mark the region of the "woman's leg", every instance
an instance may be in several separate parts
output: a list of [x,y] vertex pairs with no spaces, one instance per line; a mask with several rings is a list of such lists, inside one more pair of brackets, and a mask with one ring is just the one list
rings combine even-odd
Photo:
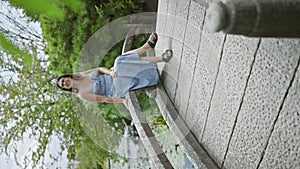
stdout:
[[[158,39],[157,35],[156,33],[152,33],[146,43],[142,46],[136,49],[133,49],[137,51],[139,55],[141,55],[146,52],[146,51],[154,48]],[[134,50],[129,50],[131,51],[127,51],[130,52]]]
[[149,61],[153,63],[163,62],[161,61],[163,61],[162,56],[157,57],[155,56],[150,56],[146,57],[140,57],[140,59],[145,61]]
[[149,44],[145,43],[143,46],[136,49],[131,50],[124,53],[134,52],[132,51],[137,51],[139,56],[140,56],[148,50],[152,49],[151,48]]
[[139,48],[136,49],[139,55],[141,55],[146,52],[146,51],[151,49],[150,45],[146,43],[144,45]]
[[156,56],[144,57],[140,57],[141,60],[149,61],[154,63],[163,62],[161,61],[166,62],[168,62],[173,56],[173,51],[169,49],[170,50],[166,50],[162,55],[163,56],[154,57]]

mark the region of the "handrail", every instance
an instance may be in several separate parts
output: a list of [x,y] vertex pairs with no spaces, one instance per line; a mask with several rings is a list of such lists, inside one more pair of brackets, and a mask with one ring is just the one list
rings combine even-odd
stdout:
[[[149,156],[151,164],[154,168],[165,169],[172,169],[174,168],[166,156],[161,147],[159,143],[155,137],[148,123],[147,122],[146,118],[142,111],[137,98],[134,91],[129,91],[126,95],[127,100],[128,98],[128,108],[130,112],[133,122],[134,123],[141,140]],[[129,31],[125,39],[123,46],[122,53],[124,53],[132,48],[133,37],[130,35],[134,35],[135,30],[136,32],[137,25],[134,25]]]

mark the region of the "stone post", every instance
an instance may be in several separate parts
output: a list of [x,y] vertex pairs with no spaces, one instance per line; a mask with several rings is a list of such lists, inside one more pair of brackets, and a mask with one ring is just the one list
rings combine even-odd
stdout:
[[229,34],[238,34],[247,36],[264,37],[300,37],[300,0],[232,0],[224,2],[220,1],[215,1],[210,4],[207,10],[206,21],[206,27],[208,31],[215,32],[222,31]]

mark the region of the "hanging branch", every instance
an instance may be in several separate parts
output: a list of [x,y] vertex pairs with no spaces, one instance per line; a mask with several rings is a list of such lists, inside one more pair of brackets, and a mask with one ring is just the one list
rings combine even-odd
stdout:
[[43,41],[41,37],[41,35],[40,37],[36,31],[35,33],[32,29],[28,29],[28,27],[25,27],[24,24],[22,24],[14,19],[10,16],[5,14],[2,12],[0,12],[0,14],[6,18],[11,23],[22,31],[26,30],[29,35],[31,35],[37,39],[42,42]]

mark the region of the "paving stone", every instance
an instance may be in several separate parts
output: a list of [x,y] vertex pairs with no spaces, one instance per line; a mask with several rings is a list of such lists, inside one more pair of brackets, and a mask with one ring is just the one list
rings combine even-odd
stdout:
[[164,83],[166,87],[167,92],[169,95],[172,101],[174,101],[175,97],[176,88],[177,84],[178,75],[179,67],[181,61],[181,57],[183,42],[177,41],[174,39],[172,39],[172,45],[171,49],[173,50],[173,57],[165,67],[164,71],[167,73],[161,77],[165,78]]
[[298,66],[298,70],[292,86],[284,103],[284,105],[277,122],[276,123],[274,131],[271,137],[262,162],[259,169],[267,169],[271,168],[275,169],[286,168],[299,168],[300,166],[300,122],[300,69]]
[[176,12],[177,6],[178,1],[181,1],[179,0],[169,0],[168,7],[168,14],[174,16],[175,16]]
[[165,27],[164,36],[168,37],[169,39],[167,40],[169,40],[173,38],[173,33],[175,22],[177,22],[176,11],[178,0],[169,0],[168,6],[168,10],[166,14]]
[[201,5],[202,6],[207,7],[209,3],[215,1],[213,0],[192,0],[195,2]]
[[[188,15],[187,26],[185,34],[184,45],[182,54],[182,58],[178,78],[178,86],[176,93],[175,104],[178,109],[180,112],[183,118],[185,118],[190,93],[190,89],[192,84],[194,69],[197,58],[198,49],[200,41],[200,37],[202,24],[204,16],[204,9],[201,9],[201,6],[200,6],[196,3],[192,1],[191,2],[190,10]],[[195,16],[199,16],[196,20]]]
[[186,32],[185,39],[186,39],[184,43],[185,45],[186,46],[187,46],[193,51],[196,53],[198,52],[200,40],[201,32],[200,30],[196,29],[193,27],[187,27]]
[[203,22],[205,13],[205,8],[198,4],[193,1],[191,1],[191,3],[189,11],[188,20],[186,28],[185,39],[184,43],[194,51],[195,51],[197,54],[200,41],[200,37],[202,30],[203,26]]
[[165,35],[169,37],[172,37],[172,33],[174,28],[174,25],[176,21],[176,17],[175,17],[177,5],[178,0],[170,0],[168,6],[168,10],[166,22]]
[[[187,26],[185,34],[184,45],[182,53],[182,56],[179,73],[177,81],[178,81],[178,86],[179,86],[176,91],[176,93],[175,104],[183,118],[185,118],[190,92],[191,85],[192,85],[194,69],[196,63],[199,44],[200,42],[200,38],[201,30],[196,27],[195,26],[196,23],[192,24],[189,19],[187,25]],[[191,10],[189,16],[190,16],[194,15],[195,9]],[[198,25],[200,28],[201,22],[199,20]]]
[[[174,25],[171,33],[172,33],[169,39],[169,44],[163,51],[164,53],[165,49],[172,49],[173,51],[173,57],[168,64],[172,66],[167,66],[165,67],[166,75],[165,73],[166,80],[165,84],[169,85],[166,85],[166,89],[172,100],[176,99],[175,98],[175,95],[177,84],[178,73],[181,60],[182,51],[184,39],[184,36],[187,23],[187,17],[188,13],[182,11],[188,11],[189,5],[189,1],[185,0],[186,1],[181,1],[177,0],[176,3],[177,7],[176,5],[175,13],[172,9],[170,12],[171,15],[169,15],[170,20],[174,21]],[[170,5],[173,10],[174,5],[175,5],[175,1],[171,4]],[[174,17],[173,14],[174,14],[176,15]],[[175,83],[171,82],[175,81]]]
[[170,0],[159,0],[158,3],[158,13],[162,13],[166,14],[168,11],[168,5],[169,1],[172,1]]
[[173,35],[172,37],[179,41],[183,41],[184,40],[185,32],[186,27],[187,23],[189,9],[190,1],[186,0],[180,1],[182,0],[178,0],[176,11],[176,16],[175,14],[176,20],[173,31]]
[[186,120],[190,122],[188,124],[199,141],[201,141],[201,139],[208,111],[208,107],[211,97],[220,59],[220,56],[225,35],[221,33],[217,34],[210,34],[204,29],[201,37],[200,48],[198,54],[198,58],[195,70],[193,83],[191,89],[191,95],[189,100],[189,104],[186,115]]
[[205,130],[203,136],[202,143],[211,156],[214,158],[219,166],[222,164],[229,141],[230,137],[235,121],[236,116],[242,99],[248,78],[250,74],[251,66],[253,62],[256,49],[258,45],[258,38],[244,38],[246,37],[228,35],[225,42],[220,69],[218,75],[214,94],[210,105],[210,109],[207,120]]
[[195,65],[196,57],[197,57],[197,53],[186,46],[184,46],[182,56],[181,65],[178,80],[178,86],[179,86],[176,91],[175,103],[176,107],[179,111],[182,117],[185,118],[186,114],[187,105],[188,103],[190,90],[192,83],[193,73]]
[[167,42],[167,40],[165,38],[165,33],[167,17],[168,9],[168,4],[170,0],[159,0],[158,3],[157,21],[156,28],[156,33],[158,34],[159,38],[159,39],[156,46],[156,53],[160,53],[162,52],[164,47]]
[[[224,33],[212,34],[207,32],[202,24],[206,9],[211,0],[160,0],[158,13],[165,14],[158,18],[157,31],[161,35],[156,52],[158,56],[170,47],[174,51],[174,57],[164,67],[165,73],[161,76],[164,87],[176,108],[182,116],[186,117],[185,121],[193,134],[220,167],[225,157],[224,168],[295,168],[299,167],[300,142],[299,115],[299,95],[300,68],[298,68],[298,74],[294,79],[293,85],[284,101],[285,96],[297,67],[300,55],[299,51],[300,47],[299,40],[295,39],[263,38],[255,58],[254,54],[259,40],[255,38],[248,38],[241,36],[225,35]],[[171,131],[179,127],[172,124],[168,124]],[[194,71],[194,76],[186,76]],[[284,102],[282,110],[280,105]]]
[[[198,50],[200,43],[201,39],[201,35],[203,26],[203,22],[205,13],[205,8],[198,3],[192,0],[190,5],[190,9],[188,17],[188,22],[186,30],[185,39],[185,44],[190,47],[192,51],[196,53],[196,55],[191,55],[197,57],[198,57]],[[188,102],[188,97],[184,98],[187,100],[187,104],[185,104],[183,109],[185,112],[181,113],[186,117],[187,106]],[[184,64],[181,68],[186,69],[183,67],[190,67],[194,68],[196,66],[194,65],[188,66],[188,64]],[[185,93],[188,92],[189,94],[190,96],[190,92],[191,86],[187,86]],[[191,59],[194,60],[189,62],[191,63],[196,62],[196,59]],[[184,56],[182,60],[187,60]],[[182,77],[185,74],[181,74]],[[195,122],[195,119],[191,120]],[[187,119],[188,121],[191,119]]]
[[188,17],[189,23],[190,23],[194,26],[198,28],[199,30],[203,29],[200,27],[204,26],[202,25],[203,23],[206,7],[201,4],[198,3],[193,0],[192,0],[190,6],[189,19]]
[[299,57],[300,42],[296,40],[278,39],[273,39],[262,39],[260,47],[255,59],[255,61],[251,75],[246,90],[245,95],[240,112],[239,112],[238,117],[232,138],[229,147],[227,155],[225,159],[224,168],[236,169],[245,168],[256,168],[272,131],[272,126],[278,114],[280,106],[283,100],[288,88],[297,65]]
[[189,12],[189,8],[190,6],[191,0],[178,0],[176,11],[176,16],[177,16],[182,19],[185,20],[186,20]]

